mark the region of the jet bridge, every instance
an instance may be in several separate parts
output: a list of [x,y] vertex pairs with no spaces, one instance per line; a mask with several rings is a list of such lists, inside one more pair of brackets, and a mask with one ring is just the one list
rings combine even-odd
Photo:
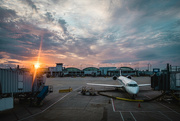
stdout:
[[20,69],[0,69],[0,111],[1,111],[13,108],[14,106],[14,97],[19,99],[20,102],[23,102],[22,101],[30,98],[33,99],[38,95],[38,99],[41,101],[44,99],[48,91],[48,87],[49,88],[49,92],[51,92],[53,91],[51,86],[45,86],[46,76],[47,75],[39,75],[33,82],[33,75],[29,72],[24,71]]
[[170,89],[173,90],[180,91],[180,67],[176,67],[178,66],[174,67],[171,67],[170,80]]
[[167,66],[166,70],[162,70],[162,72],[155,73],[151,78],[151,86],[154,90],[165,91],[180,91],[180,67],[176,66],[177,67],[173,66],[170,66],[172,65],[167,64]]

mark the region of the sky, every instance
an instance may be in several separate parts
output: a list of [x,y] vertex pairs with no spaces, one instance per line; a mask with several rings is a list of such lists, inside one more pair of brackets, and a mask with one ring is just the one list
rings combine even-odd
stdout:
[[[165,68],[167,63],[171,64],[173,66],[180,66],[180,0],[0,0],[0,67],[3,68],[14,67],[18,65],[21,67],[30,67],[36,63],[39,55],[39,64],[40,62],[41,67],[50,67],[55,66],[56,63],[63,63],[65,67],[72,67],[83,68],[93,66],[97,67],[108,66],[118,67],[123,66],[127,66],[140,69],[147,69],[149,64],[153,68]],[[41,50],[39,54],[39,49],[41,45]]]

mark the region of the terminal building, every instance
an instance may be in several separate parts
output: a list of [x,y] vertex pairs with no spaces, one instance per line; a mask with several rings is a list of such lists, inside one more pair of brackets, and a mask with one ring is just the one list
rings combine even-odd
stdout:
[[64,68],[63,65],[63,63],[56,63],[56,67],[50,67],[48,68],[49,72],[49,75],[54,77],[67,76],[114,76],[114,75],[118,76],[120,75],[120,71],[121,69],[121,74],[125,76],[129,75],[134,76],[132,75],[136,75],[138,74],[137,71],[132,68],[128,67],[119,67],[121,68],[113,67],[98,67],[100,68],[92,67],[87,67],[81,70],[81,69],[73,67]]

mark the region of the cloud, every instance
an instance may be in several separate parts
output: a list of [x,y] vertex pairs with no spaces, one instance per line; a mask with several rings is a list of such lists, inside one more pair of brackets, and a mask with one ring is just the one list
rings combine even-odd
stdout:
[[22,2],[26,3],[28,5],[34,10],[37,12],[38,12],[37,9],[36,5],[34,4],[35,3],[30,0],[22,0]]
[[65,20],[61,19],[59,19],[58,23],[60,24],[63,29],[63,31],[66,35],[67,34],[67,30],[66,25],[67,24]]
[[149,60],[147,61],[153,60],[159,58],[161,58],[161,55],[158,55],[156,50],[155,52],[153,49],[152,49],[148,50],[140,51],[136,53],[136,57],[140,60]]
[[46,15],[48,20],[50,21],[54,21],[54,19],[51,13],[49,12],[48,12],[44,15]]
[[3,9],[5,8],[0,7],[0,14],[1,12],[0,18],[0,22],[9,21],[7,20],[11,21],[9,20],[16,17],[16,12],[12,10],[8,9]]
[[20,62],[13,61],[9,61],[6,63],[10,63],[14,64],[15,62],[15,64]]
[[151,0],[147,1],[142,0],[132,1],[94,1],[88,0],[84,1],[58,0],[46,1],[42,0],[36,1],[30,0],[11,2],[13,1],[2,0],[0,7],[1,16],[0,17],[0,52],[9,55],[6,57],[4,56],[0,57],[4,60],[11,62],[13,60],[7,60],[10,59],[24,60],[26,61],[36,59],[41,39],[43,40],[41,58],[47,63],[55,63],[55,61],[60,61],[68,63],[115,63],[139,62],[144,63],[152,62],[152,64],[170,61],[170,62],[178,64],[179,54],[180,25],[179,12],[180,1],[156,1]]

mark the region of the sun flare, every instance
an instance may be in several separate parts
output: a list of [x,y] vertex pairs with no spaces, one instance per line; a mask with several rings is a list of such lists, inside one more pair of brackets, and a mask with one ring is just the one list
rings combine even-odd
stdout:
[[35,64],[35,69],[38,69],[40,66],[40,64],[38,63]]

